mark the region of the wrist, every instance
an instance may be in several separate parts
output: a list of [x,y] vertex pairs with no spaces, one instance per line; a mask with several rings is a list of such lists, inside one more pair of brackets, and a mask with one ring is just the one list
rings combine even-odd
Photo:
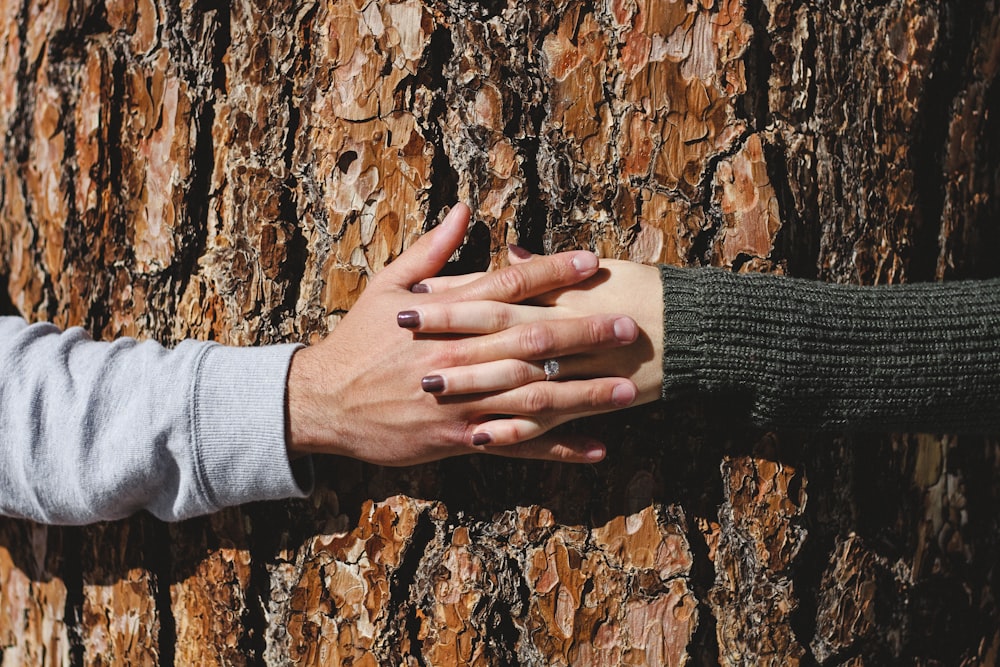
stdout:
[[313,390],[317,385],[315,378],[316,368],[312,358],[312,348],[301,348],[295,352],[290,361],[286,385],[285,417],[286,421],[286,446],[289,458],[294,459],[317,452],[321,449],[323,437],[322,423],[319,418],[318,401]]
[[637,403],[647,403],[659,399],[662,391],[664,342],[663,291],[661,286],[660,271],[656,266],[630,263],[624,267],[628,272],[628,288],[622,296],[626,313],[633,317],[642,333],[635,346],[641,355],[641,363],[631,377],[638,389]]

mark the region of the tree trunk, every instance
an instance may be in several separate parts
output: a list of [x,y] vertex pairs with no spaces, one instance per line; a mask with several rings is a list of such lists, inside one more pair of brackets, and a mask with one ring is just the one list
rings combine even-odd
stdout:
[[[782,273],[839,282],[892,283],[1000,275],[1000,13],[996,0],[643,0],[502,2],[461,0],[241,1],[0,0],[0,120],[5,152],[0,174],[0,274],[6,278],[7,309],[31,319],[86,327],[95,337],[140,336],[170,344],[189,337],[246,345],[315,340],[334,327],[370,278],[461,198],[473,205],[475,223],[453,270],[480,270],[503,263],[507,241],[545,252],[584,247],[611,258]],[[170,526],[144,515],[113,524],[63,529],[0,518],[0,664],[6,665],[305,665],[922,664],[995,664],[1000,646],[1000,445],[996,439],[942,436],[812,437],[750,429],[734,406],[696,397],[578,423],[611,444],[607,462],[588,467],[469,457],[396,471],[335,458],[319,461],[320,489],[307,501],[253,505]]]

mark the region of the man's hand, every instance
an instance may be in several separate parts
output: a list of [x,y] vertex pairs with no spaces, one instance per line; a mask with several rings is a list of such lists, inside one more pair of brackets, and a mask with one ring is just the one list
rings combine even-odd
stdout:
[[[437,228],[433,229],[373,279],[363,295],[325,341],[294,354],[288,378],[288,447],[291,455],[318,452],[338,454],[386,465],[409,465],[465,453],[487,451],[508,456],[594,463],[604,457],[604,445],[585,436],[543,436],[552,427],[574,417],[632,405],[638,393],[628,378],[604,377],[566,382],[545,382],[541,363],[549,358],[572,359],[578,354],[631,345],[639,333],[634,321],[619,315],[554,315],[553,309],[508,306],[589,279],[598,269],[596,256],[586,252],[562,253],[476,277],[444,293],[413,293],[411,287],[437,274],[464,239],[470,210],[460,203]],[[477,385],[446,384],[438,391],[425,380],[435,369],[459,368],[486,378]],[[436,317],[446,317],[450,335],[428,335],[428,323]],[[512,377],[504,364],[518,364]],[[482,334],[459,338],[450,333]]]

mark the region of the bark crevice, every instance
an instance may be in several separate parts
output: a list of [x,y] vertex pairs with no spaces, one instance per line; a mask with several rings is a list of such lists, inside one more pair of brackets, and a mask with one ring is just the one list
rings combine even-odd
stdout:
[[149,533],[153,544],[164,545],[159,548],[149,549],[146,553],[154,589],[153,593],[156,613],[159,624],[156,640],[158,651],[158,667],[174,667],[177,641],[177,627],[172,605],[171,584],[174,580],[174,558],[168,545],[172,542],[169,529],[166,524],[150,521],[151,528]]

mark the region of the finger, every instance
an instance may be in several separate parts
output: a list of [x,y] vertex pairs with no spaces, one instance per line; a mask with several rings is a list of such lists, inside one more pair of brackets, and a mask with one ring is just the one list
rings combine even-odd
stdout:
[[475,401],[463,396],[467,408],[474,414],[485,415],[504,415],[533,417],[575,413],[596,414],[624,408],[633,404],[639,393],[633,381],[624,378],[595,378],[595,379],[560,382],[535,382],[506,391],[485,396]]
[[380,280],[408,289],[414,284],[437,274],[444,266],[464,240],[470,217],[470,209],[463,203],[458,203],[451,210],[442,222],[436,227],[422,236],[379,274]]
[[[470,283],[486,275],[486,272],[475,272],[473,273],[451,276],[438,276],[425,279],[411,287],[411,291],[418,293],[438,293]],[[511,265],[523,263],[537,256],[526,249],[515,244],[508,244],[508,261]]]
[[556,319],[562,313],[558,309],[521,305],[513,305],[490,301],[474,301],[451,303],[428,303],[397,313],[397,323],[402,327],[407,328],[419,333],[445,333],[484,334],[493,333],[516,326],[545,319]]
[[529,261],[535,256],[532,252],[521,246],[510,243],[508,246],[508,260],[511,265],[513,265]]
[[489,300],[516,303],[555,289],[576,284],[596,273],[599,259],[592,253],[585,251],[572,251],[542,257],[488,273],[477,280],[450,290],[443,296],[448,301],[471,300]]
[[[515,388],[532,382],[545,381],[546,377],[542,362],[537,362],[506,359],[477,365],[437,370],[427,374],[422,380],[421,385],[424,391],[440,396],[497,392]],[[582,373],[576,369],[582,363],[586,363],[584,358],[560,358],[558,378],[562,380],[581,377]]]
[[446,361],[447,366],[465,366],[502,359],[539,360],[561,357],[577,353],[626,345],[635,341],[638,335],[638,328],[635,322],[626,315],[591,315],[583,318],[543,320],[517,326],[492,334],[470,337],[455,341],[451,344],[449,357]]
[[606,456],[606,448],[604,444],[592,438],[578,435],[546,435],[530,441],[503,447],[489,447],[479,450],[494,455],[516,458],[555,461],[573,463],[597,463]]
[[468,284],[486,275],[486,272],[475,272],[473,273],[450,276],[439,276],[426,278],[411,286],[410,291],[416,293],[439,293]]
[[540,437],[552,428],[572,419],[576,415],[555,415],[546,417],[517,417],[494,419],[479,424],[474,430],[471,437],[471,442],[477,446],[504,447],[536,439]]

